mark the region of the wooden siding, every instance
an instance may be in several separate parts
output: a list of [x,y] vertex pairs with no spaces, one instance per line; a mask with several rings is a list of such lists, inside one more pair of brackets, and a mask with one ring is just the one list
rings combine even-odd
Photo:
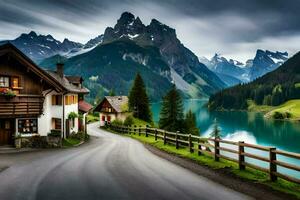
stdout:
[[43,96],[35,95],[22,95],[11,98],[7,98],[7,97],[0,96],[0,118],[6,118],[25,117],[32,117],[41,115],[43,112],[43,106],[44,98]]
[[37,117],[43,113],[43,106],[44,98],[42,92],[52,87],[44,81],[42,77],[40,77],[35,73],[27,66],[18,61],[19,60],[9,54],[5,54],[0,57],[0,76],[17,77],[19,78],[19,88],[12,88],[10,84],[10,89],[17,90],[17,96],[13,97],[0,96],[0,118],[4,118],[27,117]]

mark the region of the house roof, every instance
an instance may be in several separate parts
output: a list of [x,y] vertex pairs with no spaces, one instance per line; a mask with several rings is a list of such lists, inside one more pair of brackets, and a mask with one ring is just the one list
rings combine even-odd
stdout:
[[38,66],[28,57],[16,47],[12,44],[8,42],[0,46],[0,56],[8,53],[11,55],[15,56],[19,61],[27,66],[31,71],[39,76],[44,79],[47,83],[51,85],[58,91],[63,91],[64,88],[63,87],[60,83],[51,76],[44,70]]
[[128,97],[126,96],[105,96],[103,100],[101,102],[95,109],[95,111],[99,111],[100,113],[102,105],[105,100],[107,100],[111,106],[112,106],[115,111],[119,113],[124,112],[128,112]]
[[58,91],[65,91],[84,94],[88,94],[89,90],[86,88],[78,86],[72,85],[72,81],[78,81],[79,77],[80,76],[69,76],[71,81],[69,81],[65,75],[62,79],[56,72],[52,71],[48,71],[44,70],[37,65],[28,57],[16,47],[12,44],[8,42],[3,45],[0,46],[0,56],[7,53],[10,53],[16,57],[20,62],[25,63],[28,68],[34,73],[41,77]]
[[63,86],[67,91],[75,93],[88,94],[89,92],[89,90],[87,88],[80,86],[73,85],[71,81],[68,80],[67,76],[65,76],[61,77],[57,72],[53,71],[47,70],[47,73],[51,76]]
[[65,77],[69,80],[68,81],[74,84],[81,84],[83,80],[84,79],[80,76],[67,76]]
[[81,111],[85,113],[89,112],[93,107],[92,105],[83,100],[80,100],[78,104],[79,108],[79,111]]

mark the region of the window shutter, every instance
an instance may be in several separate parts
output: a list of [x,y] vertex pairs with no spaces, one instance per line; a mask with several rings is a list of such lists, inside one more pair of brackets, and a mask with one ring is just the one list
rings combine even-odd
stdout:
[[54,95],[52,95],[52,105],[56,105],[56,96]]

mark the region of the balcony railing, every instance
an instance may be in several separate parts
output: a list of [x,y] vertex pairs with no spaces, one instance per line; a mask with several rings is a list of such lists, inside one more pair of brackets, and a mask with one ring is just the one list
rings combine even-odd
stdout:
[[14,97],[0,96],[0,116],[1,118],[6,117],[21,117],[38,116],[42,114],[43,112],[43,107],[44,97],[39,95],[18,95]]

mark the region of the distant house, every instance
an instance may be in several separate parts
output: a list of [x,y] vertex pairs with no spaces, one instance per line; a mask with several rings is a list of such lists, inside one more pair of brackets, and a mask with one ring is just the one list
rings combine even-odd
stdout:
[[[56,71],[48,71],[44,70],[38,66],[12,44],[8,43],[0,47],[0,145],[13,145],[15,138],[19,136],[29,138],[33,136],[46,136],[53,131],[61,133],[62,137],[67,137],[69,133],[80,131],[79,123],[84,123],[79,116],[80,110],[80,105],[83,105],[84,95],[90,91],[82,86],[83,79],[79,76],[66,76],[63,71],[64,65],[58,63]],[[85,107],[81,113],[84,117],[89,109]],[[75,114],[75,117],[70,118],[70,113]]]
[[94,110],[94,111],[99,112],[100,122],[100,126],[104,126],[117,119],[120,120],[124,121],[126,118],[130,113],[128,107],[128,97],[126,96],[105,96],[103,100],[100,103]]

